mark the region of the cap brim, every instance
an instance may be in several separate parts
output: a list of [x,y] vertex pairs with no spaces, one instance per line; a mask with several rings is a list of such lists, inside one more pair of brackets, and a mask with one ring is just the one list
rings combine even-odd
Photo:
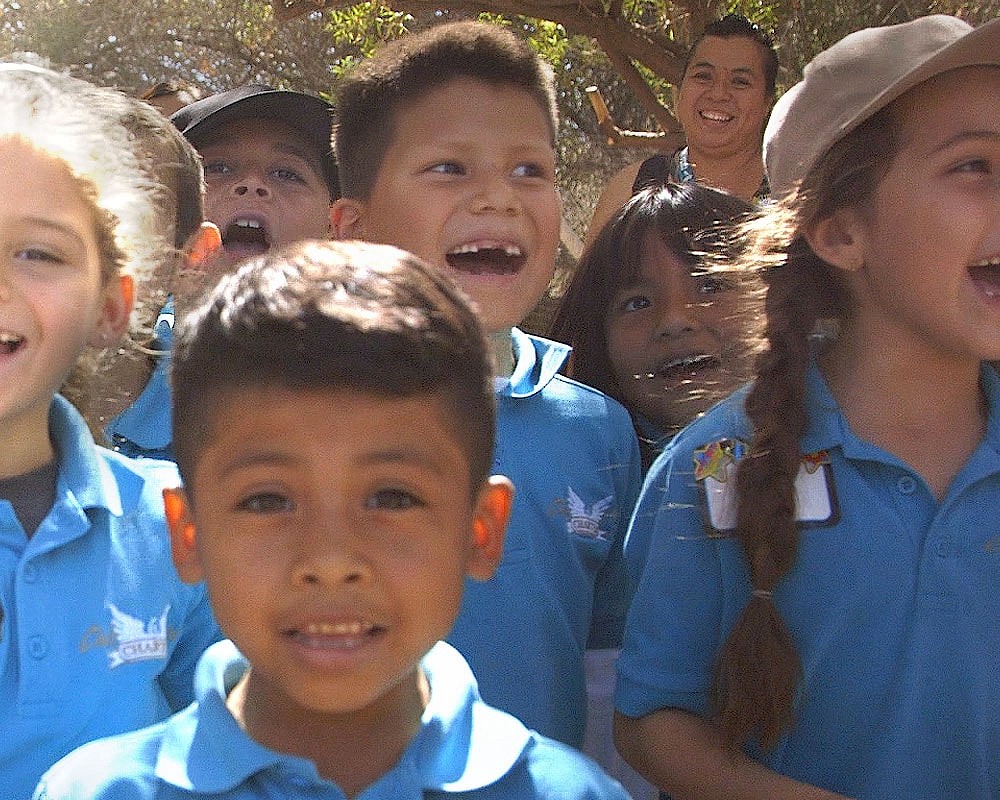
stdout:
[[868,103],[848,124],[843,126],[834,140],[839,140],[911,89],[936,76],[955,69],[973,66],[1000,66],[1000,17],[982,25],[958,39],[888,86]]

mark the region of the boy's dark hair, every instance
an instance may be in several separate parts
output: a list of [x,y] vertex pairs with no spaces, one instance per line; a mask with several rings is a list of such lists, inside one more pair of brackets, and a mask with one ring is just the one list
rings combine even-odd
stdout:
[[736,245],[731,236],[735,224],[753,213],[755,207],[740,198],[694,183],[668,183],[663,186],[647,188],[634,195],[602,229],[581,257],[561,301],[550,329],[551,338],[573,345],[572,377],[604,392],[628,405],[615,376],[608,353],[606,326],[614,297],[622,288],[637,281],[641,273],[646,237],[654,231],[669,249],[692,268],[710,269],[719,261],[735,256]]
[[391,246],[356,242],[302,241],[243,263],[236,272],[225,276],[203,302],[179,324],[172,364],[174,445],[177,463],[189,488],[204,444],[225,421],[216,418],[221,401],[251,387],[279,387],[294,390],[349,390],[396,399],[429,392],[439,396],[445,414],[468,458],[472,488],[475,492],[490,473],[495,432],[493,371],[485,338],[474,312],[460,290],[447,278],[417,258]]
[[437,26],[416,34],[404,36],[383,46],[373,57],[362,62],[342,81],[337,99],[338,120],[333,137],[343,196],[363,200],[369,199],[386,153],[395,136],[397,116],[403,107],[458,78],[470,78],[490,84],[522,89],[534,98],[547,117],[554,147],[558,123],[552,68],[538,56],[523,39],[504,27],[484,22],[462,21]]
[[729,14],[710,23],[690,47],[681,75],[681,81],[686,74],[691,58],[697,47],[705,37],[732,38],[740,37],[750,39],[759,45],[763,55],[765,83],[768,95],[773,95],[775,91],[778,66],[778,59],[772,39],[768,36],[753,22],[740,14]]

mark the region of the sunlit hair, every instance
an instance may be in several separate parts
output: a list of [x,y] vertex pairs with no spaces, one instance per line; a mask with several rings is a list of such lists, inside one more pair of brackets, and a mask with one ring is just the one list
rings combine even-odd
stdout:
[[220,417],[220,406],[254,388],[277,387],[294,391],[345,390],[394,399],[429,393],[439,400],[443,415],[468,459],[472,491],[477,491],[490,472],[495,432],[493,370],[483,331],[466,297],[447,277],[410,254],[391,246],[357,242],[303,241],[244,262],[235,273],[224,276],[199,307],[184,316],[178,326],[173,361],[174,448],[178,465],[189,488],[202,450],[225,420]]
[[365,200],[370,196],[386,153],[395,135],[397,118],[404,107],[459,78],[470,78],[492,85],[521,89],[532,97],[547,117],[553,147],[558,127],[558,117],[552,69],[525,41],[507,28],[485,22],[461,21],[436,26],[419,33],[407,35],[384,45],[373,56],[359,63],[340,83],[337,104],[338,121],[333,136],[343,196]]
[[171,243],[165,240],[157,212],[155,187],[147,176],[127,130],[90,106],[95,92],[102,91],[80,80],[32,65],[0,63],[0,139],[16,138],[66,166],[86,200],[94,208],[95,230],[100,248],[102,279],[105,284],[121,274],[131,276],[138,282],[145,279],[165,249],[170,249]]
[[765,292],[764,348],[755,366],[756,379],[744,405],[754,433],[747,453],[737,471],[737,535],[747,560],[754,593],[729,635],[718,658],[713,691],[716,719],[727,742],[736,745],[752,737],[771,747],[793,722],[801,664],[789,631],[769,594],[796,562],[799,534],[796,522],[794,482],[801,463],[800,440],[807,427],[806,374],[813,350],[852,313],[852,299],[839,271],[821,260],[808,245],[803,233],[839,209],[854,208],[864,213],[870,211],[873,195],[901,144],[891,105],[829,148],[795,191],[748,227],[749,247],[745,257],[747,266],[761,266]]
[[[573,347],[569,376],[603,391],[626,405],[626,397],[615,376],[608,349],[607,328],[615,294],[640,280],[645,244],[650,233],[655,233],[670,250],[693,270],[720,271],[720,278],[733,283],[743,293],[748,321],[744,324],[748,336],[727,344],[729,353],[746,353],[754,344],[749,332],[757,326],[749,321],[753,315],[754,299],[752,277],[757,270],[736,271],[729,269],[736,254],[732,233],[734,226],[754,212],[754,206],[739,198],[695,183],[669,184],[640,191],[604,226],[582,256],[564,293],[550,329],[550,336]],[[720,399],[749,378],[749,370],[741,371],[737,364],[751,362],[747,355],[744,359],[732,359],[733,379],[723,385],[693,391],[712,392],[712,399]]]
[[[99,249],[102,284],[106,285],[121,275],[131,276],[138,287],[149,283],[165,254],[172,253],[172,227],[162,224],[157,186],[145,169],[131,135],[114,114],[102,113],[102,99],[116,94],[110,89],[100,89],[80,80],[28,63],[0,63],[0,140],[15,139],[64,165],[93,212],[94,230]],[[75,403],[84,407],[89,383],[99,365],[101,353],[89,350],[81,353],[76,368],[62,389]],[[140,304],[132,310],[130,330],[141,331],[144,317]],[[116,349],[118,342],[108,342]]]

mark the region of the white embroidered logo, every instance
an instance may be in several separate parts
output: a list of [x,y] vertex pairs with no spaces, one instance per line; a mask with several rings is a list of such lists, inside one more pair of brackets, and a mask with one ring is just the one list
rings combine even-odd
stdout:
[[114,632],[117,648],[108,653],[111,670],[123,664],[155,659],[167,658],[167,619],[170,606],[165,607],[159,618],[153,617],[147,622],[124,613],[113,604],[108,603],[112,618],[112,628]]
[[600,526],[603,518],[615,499],[610,495],[596,502],[590,507],[576,494],[572,488],[568,486],[568,499],[569,519],[567,523],[567,529],[569,533],[592,539],[607,539],[607,532],[602,530]]

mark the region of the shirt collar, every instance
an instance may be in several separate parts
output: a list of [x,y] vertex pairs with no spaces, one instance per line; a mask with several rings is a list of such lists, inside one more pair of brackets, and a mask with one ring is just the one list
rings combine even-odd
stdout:
[[539,392],[553,379],[571,351],[571,346],[528,334],[517,328],[512,328],[511,335],[514,358],[514,368],[507,387],[504,387],[504,393],[516,398],[527,397]]
[[[432,691],[420,728],[396,766],[357,798],[419,795],[424,791],[461,792],[489,786],[507,774],[520,758],[532,735],[516,718],[482,703],[472,674],[465,660],[448,643],[437,643],[421,662]],[[276,753],[250,739],[225,707],[225,698],[244,673],[248,664],[231,642],[222,641],[207,649],[196,670],[195,691],[199,702],[168,720],[155,769],[158,777],[170,784],[187,790],[206,793],[230,791],[258,772],[278,768],[308,785],[322,782],[312,763],[303,758]]]

